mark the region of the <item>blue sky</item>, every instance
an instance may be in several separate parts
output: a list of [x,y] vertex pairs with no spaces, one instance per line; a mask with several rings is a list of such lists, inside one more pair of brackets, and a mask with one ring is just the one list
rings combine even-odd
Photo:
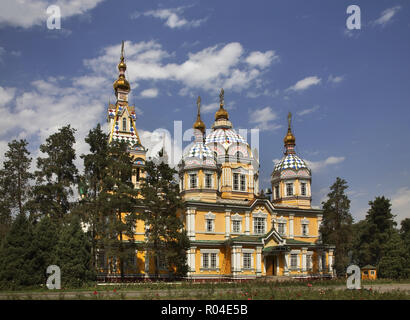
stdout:
[[[221,86],[225,89],[225,101],[233,126],[238,129],[260,128],[259,145],[261,185],[268,188],[274,161],[282,157],[287,113],[292,112],[298,154],[310,164],[313,172],[313,204],[319,206],[336,177],[340,176],[348,182],[352,213],[356,221],[365,217],[369,201],[380,194],[391,198],[397,221],[410,216],[410,149],[407,144],[410,133],[410,40],[410,4],[406,1],[282,1],[133,1],[85,0],[80,2],[35,0],[29,1],[1,0],[0,6],[0,152],[2,157],[9,141],[15,138],[27,138],[34,157],[38,156],[37,147],[47,136],[68,123],[77,129],[77,154],[88,152],[83,136],[99,122],[105,124],[107,103],[114,100],[112,84],[116,78],[121,39],[126,41],[125,51],[128,77],[132,86],[130,102],[138,108],[137,126],[143,143],[153,152],[162,146],[162,135],[154,131],[161,127],[172,132],[166,138],[168,148],[173,137],[173,121],[182,120],[183,130],[190,129],[195,118],[197,95],[202,97],[203,119],[209,129],[212,124]],[[46,26],[46,8],[51,4],[60,5],[62,18],[60,30],[48,30]],[[352,4],[360,5],[361,13],[361,30],[346,30],[347,7]]]

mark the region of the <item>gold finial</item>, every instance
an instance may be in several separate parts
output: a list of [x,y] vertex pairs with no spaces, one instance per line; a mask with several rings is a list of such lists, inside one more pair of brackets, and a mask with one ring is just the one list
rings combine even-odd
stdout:
[[291,129],[291,119],[292,115],[290,111],[288,114],[288,130],[287,134],[284,139],[284,143],[286,147],[289,146],[294,146],[295,144],[295,137],[292,132]]
[[124,61],[124,40],[122,40],[121,49],[121,55],[120,62],[118,65],[119,75],[118,79],[114,82],[114,89],[116,93],[118,88],[129,92],[130,91],[130,87],[129,83],[125,78],[125,72],[127,67]]
[[124,40],[122,40],[121,53],[121,59],[125,58],[124,57]]
[[220,100],[220,105],[221,107],[224,106],[224,90],[225,89],[221,88],[220,95],[219,94]]
[[199,96],[198,95],[197,104],[197,119],[193,126],[193,128],[201,131],[203,135],[205,133],[205,129],[206,129],[205,125],[201,119],[200,114],[201,97]]

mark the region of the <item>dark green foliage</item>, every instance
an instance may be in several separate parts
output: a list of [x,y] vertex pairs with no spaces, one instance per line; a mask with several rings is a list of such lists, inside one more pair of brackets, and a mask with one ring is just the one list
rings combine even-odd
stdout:
[[370,208],[366,216],[365,221],[362,226],[360,234],[356,243],[355,244],[355,255],[358,260],[361,267],[368,264],[377,266],[385,253],[385,245],[389,240],[394,230],[395,223],[393,219],[394,217],[391,212],[391,205],[390,200],[383,197],[376,197],[374,201],[369,201]]
[[176,268],[175,276],[183,276],[187,273],[186,252],[190,248],[189,240],[183,227],[182,217],[178,215],[179,211],[182,207],[182,203],[179,192],[179,187],[175,180],[176,170],[172,169],[164,161],[147,161],[144,169],[146,176],[142,179],[141,194],[144,198],[140,200],[141,206],[146,208],[141,215],[147,227],[147,235],[146,250],[150,252],[155,261],[155,275],[159,274],[158,265],[158,257],[165,257],[170,269]]
[[51,135],[47,138],[45,143],[40,146],[40,151],[44,153],[48,157],[37,159],[36,184],[33,190],[33,199],[30,203],[30,210],[34,217],[42,215],[49,215],[53,218],[61,220],[69,211],[71,207],[69,197],[73,195],[72,186],[76,182],[77,174],[77,169],[73,163],[76,158],[75,151],[73,147],[75,140],[74,134],[75,130],[69,125],[61,128],[57,133]]
[[335,257],[334,268],[338,276],[344,275],[346,271],[346,268],[350,261],[349,260],[348,253],[351,247],[353,236],[353,231],[352,227],[353,219],[350,213],[350,201],[344,192],[348,187],[345,180],[337,177],[336,181],[330,188],[331,192],[328,195],[328,200],[322,203],[323,205],[323,222],[320,229],[322,235],[322,239],[325,244],[331,244],[336,246],[334,255]]
[[406,264],[406,249],[404,245],[403,241],[396,230],[392,231],[389,240],[383,245],[383,249],[384,255],[380,259],[378,266],[378,271],[379,277],[384,278],[396,279],[401,278],[406,278],[410,275],[409,271],[410,266]]
[[17,288],[23,286],[30,286],[35,284],[34,270],[33,265],[33,259],[36,253],[33,249],[32,243],[33,239],[33,232],[32,227],[24,213],[20,213],[13,222],[10,230],[5,239],[2,247],[0,250],[0,287],[7,288]]
[[410,277],[410,218],[407,218],[401,221],[401,223],[400,235],[403,242],[403,244],[406,250],[405,257],[406,261],[405,266],[406,270],[406,274]]
[[82,230],[79,217],[73,216],[68,223],[63,226],[56,247],[56,264],[61,268],[61,279],[62,287],[78,287],[89,281],[94,280],[95,276],[90,265],[90,244],[88,238]]
[[35,225],[32,245],[32,249],[35,253],[35,256],[33,258],[33,264],[35,272],[33,275],[37,284],[41,284],[45,285],[48,275],[46,274],[46,270],[48,266],[57,264],[56,255],[56,248],[61,227],[56,221],[47,216],[45,216]]

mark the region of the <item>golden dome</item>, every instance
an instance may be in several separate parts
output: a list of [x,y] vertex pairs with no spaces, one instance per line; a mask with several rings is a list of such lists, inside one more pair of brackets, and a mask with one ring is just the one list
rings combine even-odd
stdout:
[[288,114],[288,130],[287,134],[284,139],[284,142],[285,146],[290,145],[295,145],[295,137],[292,132],[291,129],[291,116],[292,116],[290,112]]
[[215,120],[224,119],[229,120],[229,116],[227,111],[224,109],[222,104],[221,104],[219,109],[215,114]]
[[126,69],[126,65],[124,61],[124,56],[123,58],[122,56],[121,61],[118,65],[118,69],[121,70],[119,69],[124,68],[124,71]]
[[197,106],[198,110],[197,113],[197,119],[193,126],[193,128],[199,130],[204,134],[205,132],[206,127],[204,123],[201,119],[200,114],[200,109],[201,99],[199,95],[197,101]]
[[128,81],[126,80],[124,76],[120,75],[118,79],[114,82],[113,86],[115,91],[117,91],[117,89],[121,89],[127,91],[131,90],[130,89],[130,85]]

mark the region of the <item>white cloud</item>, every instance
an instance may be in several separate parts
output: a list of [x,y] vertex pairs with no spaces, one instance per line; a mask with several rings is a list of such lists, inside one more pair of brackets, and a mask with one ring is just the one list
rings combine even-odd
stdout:
[[158,92],[159,92],[157,88],[152,88],[144,90],[140,93],[140,95],[141,97],[146,98],[154,98],[158,96]]
[[251,52],[247,58],[246,57],[246,62],[252,66],[257,66],[261,68],[265,68],[269,66],[272,62],[273,61],[278,60],[279,58],[275,53],[275,51],[271,50],[269,50],[264,53],[257,51]]
[[141,14],[137,12],[131,15],[131,18],[137,18],[142,15],[147,16],[151,16],[160,19],[164,21],[164,25],[172,29],[177,28],[183,28],[198,27],[208,19],[206,18],[194,20],[188,20],[181,16],[187,7],[179,7],[177,8],[172,8],[152,10],[147,11]]
[[315,106],[311,108],[305,109],[301,111],[298,112],[297,115],[302,116],[309,114],[314,112],[320,108],[317,104],[316,106]]
[[[134,43],[127,41],[125,45],[125,50],[128,77],[131,82],[161,80],[173,81],[182,84],[184,88],[180,91],[180,95],[188,95],[191,89],[200,89],[209,91],[218,92],[221,87],[228,90],[240,91],[251,86],[256,85],[262,74],[257,67],[249,65],[243,55],[244,50],[241,44],[236,42],[209,47],[197,52],[189,53],[187,59],[179,64],[165,61],[173,56],[165,51],[160,44],[154,41]],[[90,59],[85,61],[86,66],[90,68],[97,74],[111,77],[115,76],[115,66],[118,62],[118,57],[120,50],[120,44],[104,48],[100,57]]]
[[335,83],[335,84],[338,83],[342,82],[344,80],[344,76],[337,76],[329,75],[328,80],[328,82]]
[[2,107],[6,105],[14,98],[16,88],[6,88],[0,87],[0,107]]
[[402,220],[406,218],[410,218],[410,188],[408,187],[404,187],[399,189],[398,189],[396,193],[392,196],[391,200],[392,206],[392,213],[396,215],[395,219],[398,223]]
[[312,86],[317,85],[321,82],[321,79],[316,76],[310,76],[298,81],[296,84],[288,88],[287,90],[296,91],[302,91],[307,89]]
[[281,127],[282,126],[276,124],[272,122],[277,119],[277,114],[273,111],[271,107],[267,106],[267,107],[259,109],[253,110],[249,110],[250,114],[250,117],[249,122],[255,124],[257,129],[264,130],[275,130]]
[[97,5],[104,0],[84,0],[80,1],[62,0],[57,1],[49,0],[2,0],[0,3],[0,26],[3,25],[15,27],[29,28],[46,22],[48,16],[46,12],[48,6],[55,4],[59,6],[63,18],[67,18],[76,15],[83,14],[97,6]]
[[331,165],[335,165],[340,163],[344,161],[345,159],[345,157],[339,157],[331,156],[327,158],[327,159],[319,161],[313,161],[305,160],[305,161],[310,169],[313,171],[311,172],[318,172]]
[[378,25],[384,26],[389,22],[392,20],[392,19],[401,8],[401,6],[394,6],[396,7],[389,8],[385,10],[381,13],[380,17],[374,21],[373,20],[373,24]]
[[219,102],[214,101],[216,102],[205,105],[201,105],[201,113],[208,114],[206,113],[211,113],[215,111],[219,108]]

